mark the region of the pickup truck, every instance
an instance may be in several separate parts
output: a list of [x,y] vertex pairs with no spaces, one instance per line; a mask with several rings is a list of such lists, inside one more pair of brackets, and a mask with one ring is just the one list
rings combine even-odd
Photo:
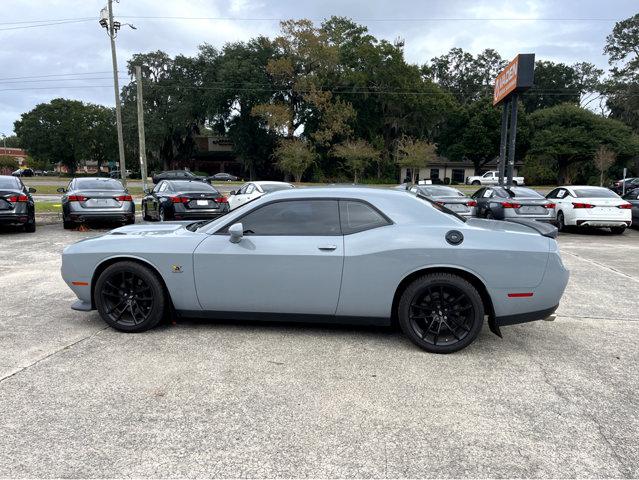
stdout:
[[[498,171],[489,171],[480,176],[470,176],[466,178],[465,184],[470,185],[498,185],[499,173]],[[524,177],[514,176],[513,179],[513,185],[524,185]]]

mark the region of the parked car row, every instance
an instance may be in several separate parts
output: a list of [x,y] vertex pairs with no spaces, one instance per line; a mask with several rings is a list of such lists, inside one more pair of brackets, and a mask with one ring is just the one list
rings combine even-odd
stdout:
[[202,176],[196,175],[192,172],[187,170],[169,170],[153,175],[152,180],[154,184],[158,184],[161,180],[189,180],[200,181],[210,183],[213,181],[223,181],[228,182],[241,180],[237,177],[228,173],[222,172],[209,176]]
[[629,191],[623,198],[609,189],[601,187],[583,186],[566,186],[556,188],[545,196],[530,188],[518,186],[509,187],[497,186],[489,186],[480,188],[469,197],[454,187],[435,185],[415,185],[406,187],[411,192],[429,199],[464,217],[477,217],[501,220],[534,220],[555,224],[561,232],[569,227],[589,227],[608,228],[614,233],[621,234],[634,222],[639,221],[639,188]]

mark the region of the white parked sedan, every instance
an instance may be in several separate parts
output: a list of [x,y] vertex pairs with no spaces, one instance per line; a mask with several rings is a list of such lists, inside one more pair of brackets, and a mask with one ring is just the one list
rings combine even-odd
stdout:
[[228,203],[231,211],[232,210],[253,200],[267,193],[294,188],[294,185],[285,182],[269,181],[256,181],[246,183],[240,187],[237,191],[231,191],[228,197]]
[[632,222],[632,205],[610,190],[604,187],[582,186],[564,186],[555,189],[548,194],[546,198],[554,201],[557,217],[557,224],[561,232],[567,226],[584,226],[610,228],[612,233],[621,234]]

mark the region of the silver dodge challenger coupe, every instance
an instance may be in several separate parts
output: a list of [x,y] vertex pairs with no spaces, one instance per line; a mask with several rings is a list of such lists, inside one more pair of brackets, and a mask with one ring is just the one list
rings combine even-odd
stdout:
[[154,327],[165,317],[276,320],[386,325],[398,322],[404,333],[418,346],[430,352],[447,353],[463,349],[478,336],[486,316],[490,330],[501,336],[500,327],[549,317],[556,310],[570,275],[561,262],[553,226],[526,220],[507,222],[473,218],[466,219],[425,198],[394,190],[343,187],[282,190],[259,198],[215,220],[128,226],[115,229],[104,235],[82,240],[65,248],[62,259],[62,277],[79,299],[71,307],[83,311],[97,310],[108,325],[125,332],[140,332]]

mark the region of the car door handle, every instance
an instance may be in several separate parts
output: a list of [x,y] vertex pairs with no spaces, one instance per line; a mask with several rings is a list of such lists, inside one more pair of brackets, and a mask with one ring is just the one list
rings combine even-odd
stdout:
[[337,249],[337,246],[335,245],[320,245],[322,246],[318,246],[318,249],[322,251],[333,251]]

